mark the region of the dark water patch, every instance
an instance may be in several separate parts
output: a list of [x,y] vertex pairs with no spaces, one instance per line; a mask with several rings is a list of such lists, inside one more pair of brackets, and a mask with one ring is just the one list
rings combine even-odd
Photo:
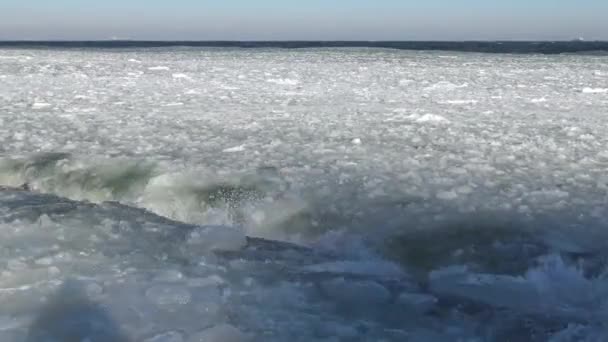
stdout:
[[111,41],[0,41],[0,48],[66,49],[112,49],[167,48],[187,47],[200,48],[245,48],[250,49],[273,48],[290,49],[313,48],[383,48],[403,50],[426,51],[444,51],[523,54],[583,54],[604,55],[608,53],[608,42],[602,41],[456,41],[143,41],[129,40],[119,41],[113,40]]
[[520,274],[528,269],[532,260],[546,252],[546,248],[532,230],[524,228],[515,223],[498,220],[494,222],[486,219],[479,219],[478,221],[466,220],[445,223],[436,228],[406,230],[399,235],[388,239],[382,253],[391,259],[418,273],[423,274],[431,270],[451,265],[469,265],[472,269],[482,272],[487,272],[507,274]]

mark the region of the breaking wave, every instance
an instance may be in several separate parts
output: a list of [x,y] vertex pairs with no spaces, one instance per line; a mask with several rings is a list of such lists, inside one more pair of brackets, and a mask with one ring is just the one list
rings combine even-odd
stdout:
[[29,189],[40,192],[54,194],[76,200],[83,200],[99,203],[106,201],[115,201],[144,208],[163,216],[183,222],[198,224],[235,224],[248,227],[248,234],[281,238],[281,229],[304,223],[298,222],[306,219],[308,207],[303,201],[287,192],[289,185],[273,167],[263,167],[249,173],[218,175],[201,170],[187,170],[179,172],[168,172],[155,163],[140,160],[120,159],[81,159],[65,153],[43,153],[22,157],[0,159],[0,184],[16,187],[26,185]]

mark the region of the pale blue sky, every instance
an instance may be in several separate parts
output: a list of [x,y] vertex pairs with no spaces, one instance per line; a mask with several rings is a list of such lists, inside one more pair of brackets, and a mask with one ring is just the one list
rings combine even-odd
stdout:
[[100,0],[96,1],[78,0],[0,0],[0,39],[108,39],[113,37],[134,39],[163,40],[427,40],[508,39],[523,40],[584,38],[608,40],[608,0],[399,0],[257,0],[165,0]]

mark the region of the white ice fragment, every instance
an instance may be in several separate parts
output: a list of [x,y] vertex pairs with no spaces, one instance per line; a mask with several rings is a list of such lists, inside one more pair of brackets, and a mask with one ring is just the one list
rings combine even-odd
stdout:
[[153,71],[166,71],[170,70],[170,68],[165,66],[157,66],[153,67],[149,67],[148,70]]
[[104,288],[101,285],[94,282],[90,282],[92,283],[88,283],[85,287],[85,292],[89,298],[95,298],[100,296],[104,292]]
[[364,281],[346,280],[343,278],[336,278],[321,283],[321,288],[328,297],[339,302],[351,304],[366,305],[379,304],[386,303],[390,297],[390,293],[385,287],[374,281]]
[[423,115],[415,114],[411,114],[413,115],[406,116],[405,119],[406,119],[421,123],[433,123],[437,124],[442,123],[446,123],[450,121],[445,118],[445,117],[439,115],[433,114],[427,114]]
[[171,269],[167,269],[160,272],[154,277],[154,281],[161,282],[177,282],[183,279],[184,277],[183,273],[178,270]]
[[359,138],[356,138],[352,139],[351,143],[355,145],[361,145],[362,143],[361,139]]
[[428,312],[434,308],[437,302],[437,298],[431,295],[426,294],[414,293],[403,293],[397,299],[398,303],[407,307],[407,308],[420,313],[424,313]]
[[141,61],[136,59],[130,59],[127,61],[134,63],[141,63]]
[[38,225],[42,228],[50,228],[54,226],[54,221],[46,214],[42,214],[38,219],[37,221]]
[[232,147],[222,150],[222,152],[227,153],[231,153],[242,152],[246,150],[246,145],[240,145],[238,146]]
[[245,234],[242,230],[226,226],[204,226],[196,229],[189,233],[187,237],[187,245],[192,249],[198,251],[236,251],[245,247],[247,242]]
[[608,93],[608,88],[594,88],[586,87],[582,89],[582,93],[591,94]]
[[458,198],[459,196],[457,192],[452,190],[448,190],[450,191],[442,191],[438,192],[436,196],[438,199],[445,200],[454,200]]
[[227,324],[220,324],[208,329],[199,332],[192,335],[188,338],[187,342],[244,342],[249,340],[248,336],[242,332],[237,328],[231,325]]
[[190,278],[187,282],[188,286],[193,287],[198,287],[219,286],[225,284],[226,282],[223,278],[218,275],[211,275],[211,276],[203,278]]
[[476,104],[480,101],[476,100],[449,100],[444,102],[447,104],[460,105],[472,104]]
[[43,109],[48,108],[52,106],[52,104],[43,102],[36,102],[32,104],[32,108],[35,109]]
[[530,102],[535,103],[540,103],[547,102],[547,99],[543,97],[539,98],[534,98],[530,100]]
[[299,84],[299,81],[294,79],[290,79],[284,78],[286,79],[268,79],[267,82],[276,84],[281,85],[295,85]]
[[186,287],[181,286],[177,285],[157,285],[150,288],[146,291],[146,296],[154,303],[159,306],[168,306],[185,305],[190,303],[191,299],[191,294]]
[[191,77],[183,73],[173,73],[172,76],[173,78],[178,79],[191,79]]
[[27,264],[19,260],[11,260],[7,262],[7,268],[12,271],[18,271],[23,270],[27,268]]
[[422,123],[439,123],[448,122],[448,120],[444,117],[439,115],[433,114],[426,114],[416,119],[415,121]]
[[21,141],[25,139],[25,133],[21,132],[14,132],[13,134],[13,138],[18,141]]
[[441,90],[445,91],[454,90],[459,88],[463,88],[468,87],[468,83],[459,84],[461,85],[456,84],[446,81],[441,81],[439,82],[434,84],[428,87],[424,88],[425,91],[432,91]]
[[183,342],[184,340],[182,334],[176,331],[168,331],[170,332],[165,332],[145,339],[143,342]]

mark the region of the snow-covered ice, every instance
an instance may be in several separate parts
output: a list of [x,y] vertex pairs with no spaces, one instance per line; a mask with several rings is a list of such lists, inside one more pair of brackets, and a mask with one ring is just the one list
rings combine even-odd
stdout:
[[414,52],[377,49],[245,49],[162,48],[113,50],[5,49],[0,60],[0,341],[12,342],[76,336],[79,341],[391,341],[552,341],[599,340],[606,335],[608,210],[608,155],[606,79],[608,61],[602,56],[557,55],[553,56]]

